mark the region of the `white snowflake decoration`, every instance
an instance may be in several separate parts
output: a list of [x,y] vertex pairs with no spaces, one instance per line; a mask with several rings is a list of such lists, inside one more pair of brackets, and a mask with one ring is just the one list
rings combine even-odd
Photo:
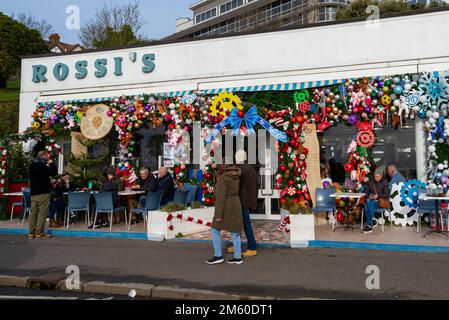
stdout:
[[422,94],[426,97],[428,102],[437,104],[438,105],[443,102],[447,101],[449,97],[449,86],[445,77],[441,76],[440,77],[436,77],[432,74],[428,72],[424,72],[421,76],[419,80],[419,89]]

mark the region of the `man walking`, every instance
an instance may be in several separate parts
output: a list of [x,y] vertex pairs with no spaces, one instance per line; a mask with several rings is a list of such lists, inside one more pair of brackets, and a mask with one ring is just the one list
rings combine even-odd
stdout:
[[[257,208],[258,190],[258,175],[255,169],[250,165],[245,163],[247,156],[245,151],[240,150],[236,152],[236,159],[237,167],[241,170],[239,194],[242,207],[244,226],[244,231],[247,239],[248,245],[247,251],[242,254],[245,257],[257,256],[257,245],[251,222],[250,211]],[[234,247],[229,248],[229,252],[233,253]]]
[[50,178],[57,175],[57,167],[49,157],[48,153],[45,151],[40,151],[36,159],[34,159],[29,168],[29,169],[31,204],[31,213],[29,219],[29,231],[28,238],[33,239],[44,239],[52,236],[45,233],[45,229],[46,219],[49,212],[49,208],[51,199],[51,185]]

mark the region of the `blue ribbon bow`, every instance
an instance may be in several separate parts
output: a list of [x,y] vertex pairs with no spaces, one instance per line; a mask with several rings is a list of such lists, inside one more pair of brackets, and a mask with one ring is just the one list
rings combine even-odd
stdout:
[[237,135],[244,120],[249,133],[250,134],[255,134],[254,126],[257,122],[268,131],[272,136],[281,141],[285,143],[289,140],[288,139],[287,134],[278,130],[274,128],[265,120],[257,114],[257,109],[254,105],[242,118],[237,115],[239,110],[235,108],[231,110],[230,116],[226,118],[213,129],[204,142],[206,146],[210,144],[214,139],[217,135],[226,125],[230,124],[233,130],[232,134]]
[[233,130],[232,134],[234,135],[238,135],[238,133],[242,125],[243,121],[245,121],[247,129],[250,134],[255,134],[253,127],[257,122],[258,120],[257,109],[254,105],[243,117],[238,117],[238,112],[239,112],[237,108],[233,108],[230,114],[229,119],[230,125]]

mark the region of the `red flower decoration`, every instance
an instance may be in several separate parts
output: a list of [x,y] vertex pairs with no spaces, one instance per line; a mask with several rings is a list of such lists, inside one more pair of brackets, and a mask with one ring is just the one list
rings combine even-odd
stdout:
[[310,103],[306,101],[302,101],[304,102],[301,102],[299,106],[299,110],[303,113],[305,113],[309,111],[310,109]]
[[169,222],[173,219],[173,215],[171,214],[170,213],[167,217],[167,222]]

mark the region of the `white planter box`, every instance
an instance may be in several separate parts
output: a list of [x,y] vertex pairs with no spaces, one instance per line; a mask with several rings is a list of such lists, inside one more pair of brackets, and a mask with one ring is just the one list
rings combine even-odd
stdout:
[[315,239],[315,226],[314,215],[303,215],[290,215],[290,246],[293,248],[308,247],[310,241]]
[[[165,239],[171,239],[175,238],[177,234],[182,233],[183,235],[187,235],[210,230],[210,228],[204,225],[200,225],[195,222],[198,218],[202,220],[206,223],[212,221],[214,213],[214,207],[209,208],[189,209],[177,212],[173,212],[173,218],[170,224],[174,226],[173,230],[169,230],[169,224],[167,221],[168,213],[160,211],[148,211],[147,236],[148,240],[153,241],[162,241]],[[181,212],[185,219],[189,216],[193,217],[195,221],[191,222],[177,219],[176,215]]]

